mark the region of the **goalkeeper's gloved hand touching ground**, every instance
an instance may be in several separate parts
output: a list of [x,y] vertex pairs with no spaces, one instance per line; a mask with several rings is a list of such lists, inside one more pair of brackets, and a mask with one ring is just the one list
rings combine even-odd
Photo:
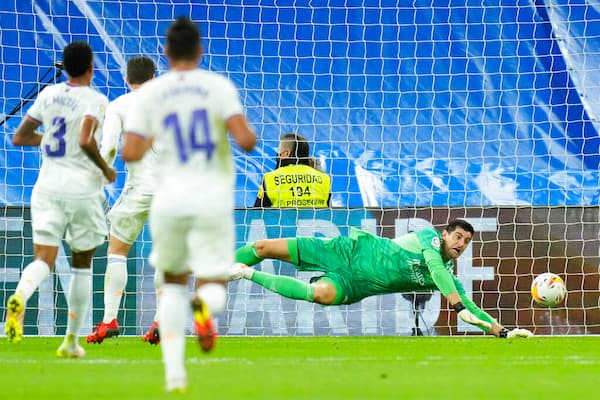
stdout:
[[500,327],[499,333],[496,337],[502,338],[506,338],[510,339],[515,338],[526,338],[526,339],[531,337],[535,335],[530,331],[526,329],[522,328],[515,328],[511,330],[507,329],[508,328],[501,327],[497,324],[494,324]]
[[523,328],[515,328],[510,330],[502,326],[495,322],[491,324],[480,319],[472,313],[460,302],[453,305],[453,307],[457,313],[458,317],[465,322],[479,327],[488,331],[488,333],[492,334],[499,338],[505,338],[509,339],[516,338],[529,338],[534,336],[532,332]]

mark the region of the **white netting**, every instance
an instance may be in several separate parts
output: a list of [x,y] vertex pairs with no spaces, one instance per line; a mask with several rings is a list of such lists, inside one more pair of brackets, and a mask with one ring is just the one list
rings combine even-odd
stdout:
[[[28,204],[39,166],[38,149],[16,148],[10,144],[12,133],[38,91],[59,74],[54,66],[67,42],[87,39],[96,52],[94,86],[112,100],[126,91],[123,75],[127,58],[143,54],[154,59],[162,73],[167,67],[161,42],[168,24],[178,15],[190,15],[203,29],[205,52],[202,67],[228,75],[239,88],[247,113],[261,140],[256,151],[247,157],[237,152],[236,214],[238,245],[263,237],[346,234],[350,226],[360,227],[388,237],[432,224],[441,229],[450,217],[467,217],[478,229],[473,245],[458,264],[458,275],[475,301],[504,323],[537,329],[538,333],[600,333],[598,309],[598,193],[599,139],[596,131],[599,35],[594,28],[600,21],[597,4],[577,2],[451,1],[365,1],[354,4],[340,1],[90,1],[5,1],[0,6],[0,84],[4,139],[0,155],[3,179],[0,199],[6,207],[0,217],[0,299],[3,305],[32,254]],[[416,321],[410,300],[398,295],[368,299],[353,307],[325,308],[286,300],[245,282],[232,284],[227,313],[218,320],[223,334],[410,334]],[[254,203],[262,174],[274,168],[279,135],[291,131],[303,134],[333,182],[332,211],[309,212],[245,210]],[[132,250],[124,313],[120,318],[126,334],[139,334],[151,321],[154,312],[153,271],[146,263],[151,244],[146,231]],[[67,258],[59,257],[56,277],[44,283],[30,303],[25,327],[28,334],[51,334],[64,331],[66,309],[62,288],[67,278]],[[550,312],[533,306],[528,291],[533,276],[549,270],[565,278],[570,293],[565,307]],[[430,333],[465,332],[437,294],[426,303],[419,328]],[[106,257],[102,247],[95,262],[93,313],[87,328],[101,317],[103,274]],[[297,276],[291,266],[266,262],[262,269]],[[107,191],[112,205],[125,179],[120,161],[118,183]]]

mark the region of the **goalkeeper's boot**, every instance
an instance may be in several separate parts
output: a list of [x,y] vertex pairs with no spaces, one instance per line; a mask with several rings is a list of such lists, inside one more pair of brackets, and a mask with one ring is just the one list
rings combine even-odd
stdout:
[[142,338],[143,341],[148,343],[152,345],[157,345],[160,343],[159,326],[158,322],[154,321],[151,326],[147,331]]
[[194,329],[201,349],[205,352],[209,352],[214,346],[216,341],[217,335],[213,320],[205,303],[199,298],[195,297],[192,301],[192,305],[194,320]]
[[5,332],[8,339],[11,342],[17,343],[23,338],[23,323],[25,306],[20,294],[16,293],[9,297],[7,304],[7,316],[5,326]]
[[227,278],[229,281],[242,279],[251,279],[254,272],[254,269],[242,263],[234,263],[230,268],[228,272],[228,276]]
[[101,344],[105,338],[115,337],[119,335],[119,325],[116,318],[107,324],[103,322],[97,323],[92,333],[87,336],[85,341],[88,343],[96,343]]
[[68,334],[62,343],[59,347],[56,352],[56,356],[60,358],[80,358],[85,356],[86,354],[85,350],[81,347],[73,334]]

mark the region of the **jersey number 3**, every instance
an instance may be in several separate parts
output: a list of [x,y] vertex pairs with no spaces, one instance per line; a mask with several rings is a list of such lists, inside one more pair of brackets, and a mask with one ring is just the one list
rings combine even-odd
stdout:
[[203,109],[197,109],[192,112],[188,131],[183,131],[178,114],[174,113],[167,115],[163,122],[165,128],[173,131],[175,138],[175,142],[180,160],[183,164],[187,162],[191,153],[202,151],[206,152],[207,159],[210,160],[216,147],[215,143],[211,139],[207,110]]
[[61,117],[55,117],[52,122],[52,137],[54,140],[53,142],[44,146],[45,153],[49,157],[63,157],[66,152],[66,141],[65,143],[66,125],[65,118]]

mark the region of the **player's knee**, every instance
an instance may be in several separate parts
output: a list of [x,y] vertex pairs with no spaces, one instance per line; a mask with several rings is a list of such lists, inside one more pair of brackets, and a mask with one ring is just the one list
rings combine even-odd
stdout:
[[122,241],[114,236],[112,234],[109,239],[108,253],[113,254],[115,254],[127,256],[131,247],[131,245]]
[[334,286],[326,282],[316,282],[312,284],[314,289],[314,302],[320,304],[326,305],[330,305],[334,303],[337,294]]
[[91,267],[93,256],[95,252],[95,249],[79,252],[73,252],[72,257],[72,266],[75,268],[87,268]]
[[287,261],[290,259],[288,250],[287,239],[263,239],[255,242],[255,247],[256,255],[261,258],[272,258]]
[[269,256],[269,241],[270,240],[267,239],[263,240],[259,240],[255,242],[255,251],[257,256],[261,258],[268,258]]

